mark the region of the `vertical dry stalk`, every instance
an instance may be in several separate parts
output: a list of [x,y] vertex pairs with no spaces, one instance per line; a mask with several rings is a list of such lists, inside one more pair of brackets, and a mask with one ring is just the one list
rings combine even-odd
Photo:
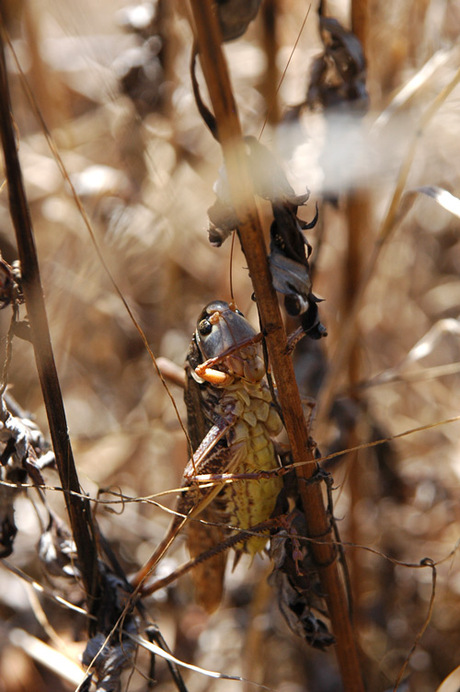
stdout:
[[[347,250],[343,313],[346,320],[351,312],[358,295],[363,273],[363,261],[365,249],[368,245],[366,238],[369,234],[369,227],[371,215],[371,205],[370,194],[367,190],[358,189],[348,192],[346,213],[348,230],[348,245]],[[361,529],[354,510],[362,496],[363,491],[360,470],[365,462],[363,458],[369,452],[356,450],[350,453],[348,466],[349,471],[351,503],[350,524],[350,542],[360,545]],[[361,379],[361,333],[357,314],[355,324],[355,333],[351,348],[347,365],[347,375],[350,391],[356,391],[355,386]],[[367,60],[366,48],[368,9],[367,0],[353,0],[351,4],[351,29],[361,42],[364,54]],[[359,607],[362,579],[361,565],[354,550],[351,556],[355,600]],[[347,440],[347,447],[352,448],[358,445],[360,441],[357,428],[361,427],[358,420]]]
[[349,617],[346,595],[336,559],[336,552],[330,532],[330,526],[319,483],[305,483],[311,478],[316,467],[305,423],[291,360],[286,354],[286,336],[271,279],[261,225],[254,199],[252,182],[249,175],[239,119],[221,46],[220,30],[210,0],[191,0],[201,63],[215,115],[234,207],[239,221],[239,234],[253,284],[263,331],[266,336],[268,352],[294,460],[302,464],[296,468],[310,538],[319,540],[312,542],[312,552],[319,568],[323,590],[327,599],[329,615],[336,640],[336,648],[345,691],[360,692],[363,688],[354,637]]
[[90,506],[88,500],[82,497],[68,432],[64,407],[52,349],[30,213],[25,193],[17,150],[5,58],[4,44],[5,28],[0,14],[0,126],[9,196],[10,212],[15,230],[22,273],[22,286],[25,299],[36,363],[46,409],[53,446],[73,535],[76,545],[81,572],[90,612],[94,611],[98,590],[98,573],[96,545],[92,528]]
[[361,43],[364,55],[367,56],[367,48],[368,26],[369,13],[368,0],[352,0],[351,7],[351,31],[357,36]]
[[[363,190],[354,190],[348,194],[346,211],[348,230],[348,243],[346,260],[345,264],[343,314],[345,320],[349,319],[359,291],[363,269],[363,255],[366,244],[366,238],[370,215],[370,202],[368,193]],[[351,505],[350,512],[350,529],[349,540],[354,544],[361,544],[361,532],[355,509],[363,495],[362,479],[362,470],[368,450],[354,450],[347,455],[347,466],[349,474],[349,485]],[[361,332],[357,313],[354,317],[355,330],[345,370],[348,384],[351,392],[355,392],[362,375],[361,368],[362,355],[361,342]],[[357,613],[359,614],[359,606],[361,593],[362,575],[361,563],[356,552],[352,550],[351,557],[351,570],[353,581],[355,601],[358,605]],[[361,438],[358,432],[365,424],[360,415],[346,439],[346,447],[352,449],[359,445]],[[359,398],[360,394],[354,394],[355,399]]]
[[278,123],[279,119],[278,82],[279,80],[276,60],[278,49],[277,31],[278,15],[280,11],[278,0],[265,0],[261,8],[261,12],[263,24],[263,37],[262,39],[264,52],[266,59],[266,64],[263,77],[262,88],[262,93],[264,97],[267,109],[267,114],[266,119],[269,124],[274,125]]

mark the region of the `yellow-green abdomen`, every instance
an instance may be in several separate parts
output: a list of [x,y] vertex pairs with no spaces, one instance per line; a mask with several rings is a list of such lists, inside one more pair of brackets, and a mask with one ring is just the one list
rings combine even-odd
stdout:
[[[240,385],[230,393],[235,398],[239,412],[239,421],[232,427],[231,444],[245,442],[246,449],[238,468],[233,470],[234,474],[254,473],[278,469],[278,463],[272,438],[281,432],[282,425],[276,410],[270,405],[271,397],[269,390],[265,386]],[[226,511],[230,525],[241,528],[249,528],[267,520],[273,512],[278,495],[282,488],[282,478],[275,475],[270,478],[236,480],[225,488],[226,504]],[[243,549],[252,555],[262,550],[267,540],[267,534],[248,539]]]

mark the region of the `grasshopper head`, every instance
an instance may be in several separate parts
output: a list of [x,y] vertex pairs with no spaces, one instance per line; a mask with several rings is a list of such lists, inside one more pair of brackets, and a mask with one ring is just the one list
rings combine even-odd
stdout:
[[195,338],[204,362],[196,369],[196,373],[202,378],[219,385],[218,376],[213,381],[211,373],[226,373],[229,377],[221,384],[229,384],[229,378],[239,378],[251,382],[259,382],[265,374],[265,368],[260,349],[260,337],[238,309],[223,301],[217,300],[207,305],[203,310],[198,321]]

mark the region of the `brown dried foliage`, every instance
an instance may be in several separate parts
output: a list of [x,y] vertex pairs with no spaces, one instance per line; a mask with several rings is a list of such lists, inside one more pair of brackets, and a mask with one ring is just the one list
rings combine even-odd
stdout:
[[[322,205],[319,227],[307,235],[317,253],[313,291],[322,297],[321,316],[329,335],[319,354],[299,345],[293,358],[302,395],[316,398],[320,408],[313,432],[323,453],[363,445],[354,457],[345,454],[325,462],[334,475],[335,512],[350,563],[356,625],[366,688],[377,691],[392,688],[417,636],[424,631],[404,673],[409,691],[432,692],[458,664],[459,561],[454,551],[458,537],[458,423],[441,424],[457,415],[459,258],[458,219],[430,199],[418,197],[404,217],[398,215],[384,243],[378,237],[411,142],[415,141],[403,191],[434,184],[459,195],[457,88],[431,114],[418,138],[411,140],[436,98],[453,80],[460,61],[455,44],[460,24],[458,3],[404,1],[392,12],[383,3],[368,3],[364,22],[360,2],[354,22],[367,28],[366,52],[371,109],[364,148],[342,148],[346,127],[334,141],[338,158],[325,163],[330,173],[343,172],[339,180],[323,179],[325,126],[323,112],[302,107],[276,131],[267,125],[261,142],[271,147],[276,141],[296,194],[310,188],[313,198],[338,196],[338,206]],[[195,110],[188,69],[192,39],[183,3],[164,3],[161,28],[169,39],[159,52],[143,50],[149,74],[159,75],[157,54],[167,81],[159,80],[158,100],[150,111],[121,91],[116,69],[124,50],[143,47],[144,37],[125,34],[114,21],[116,6],[109,2],[75,4],[60,2],[11,5],[7,28],[33,94],[91,222],[102,255],[156,355],[167,356],[182,366],[198,312],[212,298],[229,299],[229,243],[218,249],[209,246],[205,227],[222,154]],[[145,561],[162,537],[170,517],[145,497],[178,487],[188,453],[185,437],[149,357],[98,256],[23,89],[22,80],[9,56],[10,80],[20,156],[34,226],[54,350],[80,481],[86,492],[103,502],[93,504],[100,526],[128,574]],[[313,651],[288,631],[266,582],[269,561],[256,559],[252,565],[242,560],[226,582],[226,602],[210,620],[194,605],[188,577],[155,595],[151,610],[176,656],[206,668],[239,675],[278,690],[305,689],[321,692],[339,687],[333,654]],[[2,647],[0,653],[0,691],[76,689],[41,664],[31,663],[30,651],[10,634],[24,630],[75,659],[84,647],[87,623],[44,596],[28,604],[19,577],[1,570]],[[244,133],[258,135],[268,108],[255,86],[265,84],[261,17],[256,18],[243,38],[225,48]],[[305,100],[310,66],[322,50],[316,16],[312,10],[278,95],[278,113]],[[15,396],[46,431],[46,420],[30,345],[15,338],[8,380]],[[11,561],[41,582],[49,583],[38,567],[36,544],[44,526],[23,496],[15,501],[18,532]],[[304,4],[291,0],[276,9],[276,43],[284,66],[303,20]],[[257,324],[245,261],[236,246],[233,261],[233,283],[237,305]],[[4,187],[0,195],[1,253],[10,264],[17,258]],[[196,672],[186,672],[189,689],[234,689],[244,683],[210,680]],[[394,93],[420,74],[420,83],[410,96],[380,120]],[[163,576],[185,559],[180,541],[159,566]],[[75,584],[58,580],[53,588],[77,603],[82,594]],[[46,492],[54,512],[65,519],[61,491]],[[158,689],[171,689],[171,679],[163,663],[157,663]],[[365,444],[423,427],[431,427],[367,449]],[[348,328],[351,336],[346,360],[335,370]],[[364,206],[366,217],[353,246],[355,221]],[[182,416],[185,412],[180,387],[170,386]],[[129,689],[145,689],[145,680],[135,671]],[[333,373],[322,392],[319,374],[329,366]],[[2,334],[8,333],[10,314],[0,311]],[[60,486],[56,472],[46,471],[48,486]],[[172,507],[175,492],[155,500]],[[142,652],[135,664],[144,673],[148,666]],[[427,556],[437,564],[435,593],[432,563],[420,563]],[[423,352],[410,350],[428,333]],[[366,278],[365,291],[355,278]]]

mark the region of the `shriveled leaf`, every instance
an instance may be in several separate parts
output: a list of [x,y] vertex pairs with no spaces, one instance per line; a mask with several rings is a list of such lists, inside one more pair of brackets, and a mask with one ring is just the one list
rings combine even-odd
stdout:
[[36,425],[26,417],[26,413],[18,410],[19,415],[15,415],[12,397],[6,394],[0,397],[0,479],[3,483],[0,487],[0,557],[7,557],[13,552],[13,545],[17,530],[14,519],[14,502],[21,489],[15,487],[27,482],[29,475],[32,480],[38,484],[42,483],[38,460],[42,454],[48,452],[48,446]]
[[40,537],[38,548],[39,557],[43,564],[46,570],[50,575],[62,577],[80,578],[80,572],[77,565],[76,547],[68,528],[56,517],[50,514],[50,520],[46,529]]
[[102,692],[119,692],[121,688],[121,675],[124,670],[133,667],[137,647],[130,634],[137,635],[137,619],[130,611],[125,609],[127,601],[126,581],[114,574],[107,565],[100,563],[101,575],[101,590],[100,594],[101,604],[98,619],[98,630],[89,640],[82,657],[83,663],[96,678],[97,682],[96,689]]
[[[304,204],[310,196],[309,190],[300,195],[296,195],[283,170],[273,154],[253,137],[246,137],[245,140],[249,171],[254,185],[254,190],[257,195],[275,204],[287,203],[295,208]],[[208,214],[210,221],[209,238],[211,243],[219,247],[238,225],[238,219],[234,210],[229,188],[226,170],[222,167],[214,187],[217,200],[208,210]]]
[[83,656],[83,662],[86,666],[92,664],[91,668],[96,672],[98,680],[97,690],[102,692],[118,692],[121,688],[121,682],[120,678],[121,674],[128,666],[132,666],[136,649],[135,642],[125,636],[106,643],[106,637],[103,633],[99,633],[89,640]]
[[290,528],[286,530],[282,529],[272,536],[270,546],[270,556],[274,564],[274,568],[269,578],[269,582],[277,591],[279,608],[289,627],[294,633],[303,638],[314,648],[324,650],[334,643],[335,639],[328,629],[324,621],[316,616],[312,608],[322,609],[318,586],[318,577],[311,560],[305,542],[301,545],[298,538],[306,535],[306,525],[304,515],[296,509],[292,515]]
[[320,33],[324,48],[324,52],[313,63],[307,97],[307,103],[311,108],[318,105],[325,109],[345,109],[364,114],[368,107],[368,95],[366,87],[366,63],[363,50],[360,42],[356,35],[344,28],[335,18],[325,17],[322,13],[322,4],[320,3],[319,12]]

